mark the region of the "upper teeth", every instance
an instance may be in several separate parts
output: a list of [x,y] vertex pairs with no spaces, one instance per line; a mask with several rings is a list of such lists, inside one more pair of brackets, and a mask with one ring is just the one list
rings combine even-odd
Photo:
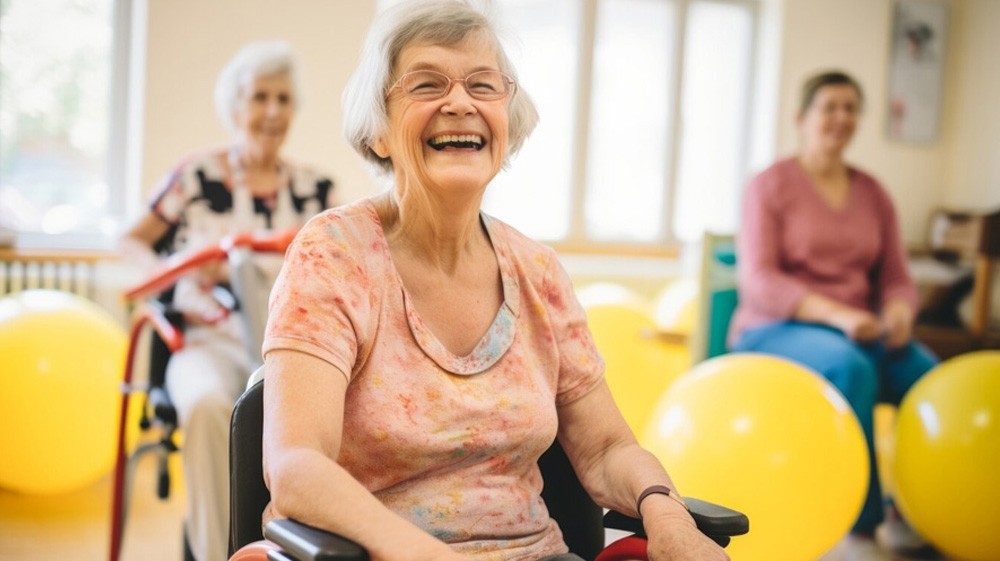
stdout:
[[452,142],[470,142],[479,144],[483,143],[482,136],[468,134],[466,135],[444,135],[436,137],[430,140],[434,144],[442,144]]

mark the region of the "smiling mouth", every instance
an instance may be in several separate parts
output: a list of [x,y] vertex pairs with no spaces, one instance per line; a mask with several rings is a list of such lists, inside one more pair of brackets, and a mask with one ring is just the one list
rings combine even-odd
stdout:
[[478,135],[468,135],[443,135],[431,138],[427,143],[431,148],[441,151],[451,148],[458,149],[473,149],[477,151],[481,150],[485,145],[483,138]]

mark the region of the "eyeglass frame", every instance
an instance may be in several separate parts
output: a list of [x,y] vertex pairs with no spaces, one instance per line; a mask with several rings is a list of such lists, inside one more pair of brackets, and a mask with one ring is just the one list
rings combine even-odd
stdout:
[[[455,82],[461,82],[466,93],[471,97],[480,101],[497,101],[509,98],[517,91],[517,83],[515,79],[505,73],[498,70],[478,70],[471,73],[462,78],[453,78],[441,72],[429,69],[419,69],[402,74],[386,92],[386,96],[396,89],[402,90],[401,82],[408,76],[418,73],[431,73],[445,78],[449,81],[449,85],[440,96],[431,98],[425,98],[415,97],[407,92],[403,91],[403,95],[411,99],[415,99],[419,101],[435,101],[448,96],[452,90]],[[500,75],[509,87],[507,92],[503,95],[495,98],[483,98],[474,93],[469,88],[467,78],[485,72],[494,72]]]

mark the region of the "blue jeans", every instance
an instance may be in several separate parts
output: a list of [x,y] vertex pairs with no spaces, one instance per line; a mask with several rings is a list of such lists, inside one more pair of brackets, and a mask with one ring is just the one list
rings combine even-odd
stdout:
[[913,341],[898,349],[888,350],[879,342],[862,344],[848,339],[840,330],[822,325],[791,321],[772,324],[745,331],[731,349],[738,352],[759,352],[781,356],[803,364],[821,374],[840,390],[857,415],[867,441],[870,463],[870,482],[864,505],[852,531],[871,533],[884,517],[881,488],[875,463],[873,420],[873,410],[878,401],[898,405],[909,388],[937,363],[937,359],[925,346]]

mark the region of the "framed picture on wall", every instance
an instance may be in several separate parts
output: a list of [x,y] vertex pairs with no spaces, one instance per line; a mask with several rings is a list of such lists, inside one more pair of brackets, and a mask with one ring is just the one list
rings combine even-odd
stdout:
[[935,141],[939,134],[944,75],[945,49],[947,41],[948,7],[943,0],[894,0],[892,39],[888,94],[888,137],[897,141],[925,143]]

